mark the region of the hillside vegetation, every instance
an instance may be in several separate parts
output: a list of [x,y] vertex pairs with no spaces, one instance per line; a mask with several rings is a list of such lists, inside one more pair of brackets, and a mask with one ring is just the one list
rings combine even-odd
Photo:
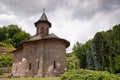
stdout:
[[20,43],[30,38],[31,37],[29,33],[27,33],[20,28],[16,25],[10,25],[6,26],[0,27],[0,75],[4,72],[10,72],[11,66],[12,66],[13,58],[13,54],[10,54],[11,51],[15,50],[15,48],[19,48]]
[[24,31],[16,25],[10,25],[6,26],[0,27],[0,42],[6,43],[7,44],[11,44],[13,47],[18,48],[21,42],[22,42],[29,39],[31,36],[30,34]]
[[67,58],[67,66],[68,70],[75,69],[79,69],[79,68],[95,70],[100,71],[110,71],[108,72],[117,74],[120,73],[120,24],[118,25],[116,25],[111,29],[107,31],[105,31],[99,32],[95,34],[94,38],[88,41],[85,44],[78,42],[77,41],[73,48],[73,50],[71,54],[66,54],[68,55]]

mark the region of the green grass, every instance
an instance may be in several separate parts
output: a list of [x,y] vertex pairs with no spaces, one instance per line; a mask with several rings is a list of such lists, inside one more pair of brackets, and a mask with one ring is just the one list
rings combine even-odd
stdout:
[[[57,77],[54,77],[50,78],[4,78],[3,80],[59,80],[61,79]],[[1,80],[3,79],[0,79]]]
[[7,73],[2,73],[4,74],[0,75],[0,80],[60,80],[60,78],[58,77],[54,77],[42,78],[37,77],[35,78],[28,77],[26,78],[5,78],[3,77],[8,77],[9,74]]
[[0,47],[6,47],[10,49],[10,50],[14,50],[15,48],[10,44],[5,43],[1,42],[0,43]]
[[114,74],[119,77],[120,77],[120,72],[119,74]]
[[4,74],[0,75],[0,80],[60,80],[60,78],[58,77],[54,77],[42,78],[37,78],[39,77],[33,78],[29,78],[31,77],[25,78],[5,78],[3,77],[8,77],[9,74],[7,73],[2,73]]
[[[8,77],[8,73],[2,73],[1,75],[0,73],[0,78],[5,77]],[[1,80],[2,79],[0,79],[0,80]]]

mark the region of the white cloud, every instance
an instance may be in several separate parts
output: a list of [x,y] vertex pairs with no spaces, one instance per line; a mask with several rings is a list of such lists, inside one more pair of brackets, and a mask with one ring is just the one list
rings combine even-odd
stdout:
[[1,14],[0,17],[0,26],[7,25],[14,23],[13,21],[15,20],[16,22],[16,17],[13,15]]

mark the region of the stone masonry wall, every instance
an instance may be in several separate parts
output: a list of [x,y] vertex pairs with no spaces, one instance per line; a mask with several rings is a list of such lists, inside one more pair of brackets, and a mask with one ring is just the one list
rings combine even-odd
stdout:
[[43,73],[44,72],[43,74],[45,78],[46,77],[58,76],[62,73],[65,72],[66,64],[66,51],[65,44],[57,40],[47,40],[45,44],[45,46],[44,59],[43,57],[44,63],[43,65],[44,67],[43,71],[44,69]]
[[14,55],[14,56],[12,68],[12,72],[13,76],[15,76],[16,77],[21,75],[22,71],[22,50],[17,51]]
[[[23,58],[27,61],[24,62],[25,65],[24,66],[25,76],[36,76],[38,73],[39,71],[39,76],[42,76],[41,70],[42,72],[42,67],[41,63],[42,59],[41,60],[42,56],[42,45],[40,46],[39,47],[40,43],[38,42],[30,42],[32,43],[28,43],[25,45],[24,46],[23,52],[24,50],[23,54]],[[41,67],[39,70],[38,66]]]
[[65,44],[61,41],[57,40],[53,40],[51,39],[49,40],[42,40],[34,42],[29,42],[24,44],[23,46],[23,50],[22,52],[18,52],[18,53],[14,55],[14,61],[12,70],[13,76],[22,77],[30,77],[34,76],[43,77],[47,77],[58,76],[65,71],[66,65],[66,49]]

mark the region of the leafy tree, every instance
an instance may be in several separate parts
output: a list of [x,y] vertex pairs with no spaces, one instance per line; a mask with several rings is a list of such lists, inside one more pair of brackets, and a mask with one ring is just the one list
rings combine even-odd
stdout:
[[8,68],[12,66],[12,61],[13,55],[11,54],[12,55],[8,54],[7,54],[0,56],[0,68]]
[[21,31],[20,33],[14,35],[13,38],[13,46],[14,46],[18,48],[21,42],[22,43],[24,41],[28,40],[29,37],[30,39],[30,34],[26,33],[25,31]]
[[115,58],[115,67],[116,73],[120,73],[120,55],[117,55]]
[[103,32],[99,32],[95,35],[94,39],[94,43],[96,47],[96,51],[98,59],[99,64],[101,65],[101,69],[105,69],[106,67],[106,60],[105,62],[106,54],[107,51],[106,50],[106,45],[107,43],[105,37],[105,33]]
[[82,44],[78,42],[74,45],[73,50],[72,54],[73,52],[79,60],[80,62],[80,68],[86,68],[86,54],[85,56],[86,50],[84,44]]
[[67,70],[77,69],[81,68],[79,66],[80,64],[79,59],[75,56],[76,55],[72,53],[68,53],[67,56],[67,61],[66,59],[67,63],[66,61],[67,65]]
[[92,69],[90,68],[97,70],[106,70],[112,73],[119,73],[120,71],[119,59],[120,51],[120,24],[118,25],[116,25],[111,29],[107,31],[97,32],[94,37],[93,39],[88,41],[84,44],[78,42],[74,45],[73,50],[73,52],[71,53],[75,54],[75,55],[79,60],[80,64],[80,68],[85,68]]
[[[0,36],[0,42],[5,42],[3,43],[12,44],[15,48],[19,48],[18,47],[21,42],[26,40],[30,38],[32,36],[28,33],[27,33],[20,28],[16,25],[7,25],[9,26],[4,26],[1,28],[0,29],[0,34],[1,38]],[[16,40],[15,41],[15,39],[16,39]]]

